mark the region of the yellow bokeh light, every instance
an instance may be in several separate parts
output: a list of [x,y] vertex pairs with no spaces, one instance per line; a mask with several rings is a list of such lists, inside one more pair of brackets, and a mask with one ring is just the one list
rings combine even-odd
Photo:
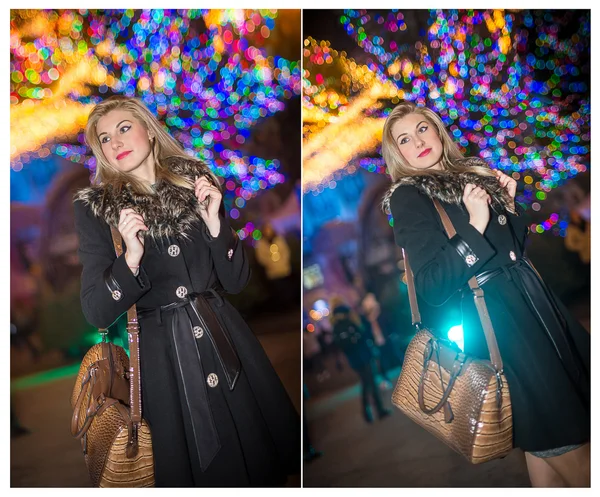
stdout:
[[[336,185],[332,174],[341,169],[346,169],[350,174],[356,170],[350,163],[359,155],[375,153],[380,145],[384,119],[377,117],[370,117],[366,111],[379,105],[381,99],[397,100],[404,97],[404,91],[398,89],[391,80],[384,79],[366,65],[359,65],[353,60],[347,58],[345,52],[340,54],[329,48],[329,42],[317,42],[310,38],[306,44],[313,47],[306,58],[318,64],[318,60],[310,57],[316,57],[320,48],[326,47],[332,53],[336,53],[337,70],[343,73],[335,77],[342,82],[342,92],[338,87],[313,86],[304,80],[303,125],[304,138],[303,145],[303,188],[306,192],[323,184]],[[393,63],[389,73],[400,72],[410,74],[419,67],[407,58]]]
[[83,105],[76,102],[65,100],[56,100],[55,98],[35,103],[31,100],[26,100],[23,104],[11,106],[10,130],[11,136],[11,147],[10,152],[11,160],[26,152],[33,152],[49,141],[59,138],[67,140],[76,137],[85,124],[93,105]]

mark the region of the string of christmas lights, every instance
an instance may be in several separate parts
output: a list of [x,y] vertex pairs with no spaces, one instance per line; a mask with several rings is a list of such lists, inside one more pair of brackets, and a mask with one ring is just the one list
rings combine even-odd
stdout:
[[[18,172],[31,160],[55,154],[94,170],[96,160],[84,143],[83,128],[92,107],[111,93],[138,97],[157,115],[188,153],[206,161],[223,183],[225,200],[235,220],[249,198],[284,181],[278,161],[245,155],[237,149],[249,138],[251,130],[259,120],[284,109],[286,100],[300,94],[300,63],[268,54],[269,38],[280,14],[275,10],[79,10],[11,10],[11,168]],[[248,226],[239,232],[242,238],[261,234]]]
[[[465,155],[476,155],[520,181],[524,188],[517,200],[538,212],[549,191],[589,168],[590,151],[589,51],[590,47],[590,11],[576,11],[430,10],[427,23],[419,23],[415,11],[387,11],[345,10],[339,20],[361,51],[354,60],[333,49],[327,40],[305,39],[303,86],[303,106],[307,111],[303,127],[305,146],[319,143],[319,135],[327,136],[327,144],[343,142],[348,149],[343,161],[328,165],[332,155],[328,147],[314,147],[304,164],[305,190],[317,194],[325,188],[334,186],[341,173],[354,173],[359,166],[373,172],[386,173],[380,154],[381,129],[393,106],[403,99],[427,106],[438,113]],[[554,212],[545,222],[530,227],[534,233],[550,232],[564,236],[567,222]],[[356,104],[376,88],[380,90],[356,112]],[[344,116],[355,112],[351,123],[344,123]],[[355,140],[350,139],[349,126],[353,127]]]

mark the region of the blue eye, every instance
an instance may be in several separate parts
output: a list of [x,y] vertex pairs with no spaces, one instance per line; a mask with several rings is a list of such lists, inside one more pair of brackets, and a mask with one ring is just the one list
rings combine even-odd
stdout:
[[[125,125],[120,128],[119,131],[122,134],[127,132],[131,127],[131,125]],[[101,144],[104,144],[111,140],[110,139],[107,135],[100,140],[101,142]]]
[[419,129],[419,132],[422,132],[422,130],[427,130],[428,128],[428,126],[424,125],[425,126],[421,126]]

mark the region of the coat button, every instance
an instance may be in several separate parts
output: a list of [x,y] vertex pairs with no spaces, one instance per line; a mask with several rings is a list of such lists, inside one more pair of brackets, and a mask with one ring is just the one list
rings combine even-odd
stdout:
[[193,333],[196,339],[200,339],[203,335],[204,334],[204,330],[199,326],[195,326],[194,328],[193,326]]
[[122,292],[118,290],[114,290],[112,293],[112,298],[116,301],[120,301],[122,297]]
[[505,225],[507,221],[507,219],[505,215],[499,215],[498,217],[498,221],[500,225]]
[[516,259],[516,255],[512,250],[511,252],[510,250],[509,255],[511,259],[511,260],[516,261],[517,257]]
[[234,249],[229,249],[227,253],[227,257],[229,261],[231,261],[233,256],[234,251],[232,250]]
[[210,387],[213,388],[217,386],[218,384],[218,376],[214,373],[210,373],[207,378],[207,382]]
[[170,256],[175,257],[179,255],[180,251],[180,247],[176,245],[172,245],[168,247],[168,252]]
[[183,286],[179,286],[176,291],[176,295],[180,298],[185,298],[188,292],[187,288]]

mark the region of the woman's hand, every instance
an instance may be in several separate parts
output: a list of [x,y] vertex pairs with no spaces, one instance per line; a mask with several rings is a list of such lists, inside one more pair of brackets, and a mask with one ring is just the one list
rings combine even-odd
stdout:
[[465,186],[463,193],[463,202],[465,205],[470,216],[470,224],[476,228],[481,234],[483,234],[490,220],[490,214],[488,205],[491,201],[489,194],[482,188],[473,184],[469,183]]
[[136,213],[134,209],[130,208],[125,208],[120,213],[120,219],[117,228],[126,246],[125,258],[128,265],[133,273],[137,273],[137,268],[139,267],[141,259],[144,253],[144,238],[138,233],[141,231],[148,231],[149,229],[145,224],[143,218],[140,214]]
[[222,199],[222,195],[219,189],[210,182],[206,176],[201,176],[195,178],[195,194],[200,204],[200,214],[202,219],[208,227],[211,236],[217,237],[220,230],[219,209]]
[[515,210],[514,204],[514,200],[516,193],[517,185],[517,181],[513,178],[500,171],[497,169],[493,170],[496,175],[501,186],[507,190],[512,200],[512,208],[511,210],[514,214]]

